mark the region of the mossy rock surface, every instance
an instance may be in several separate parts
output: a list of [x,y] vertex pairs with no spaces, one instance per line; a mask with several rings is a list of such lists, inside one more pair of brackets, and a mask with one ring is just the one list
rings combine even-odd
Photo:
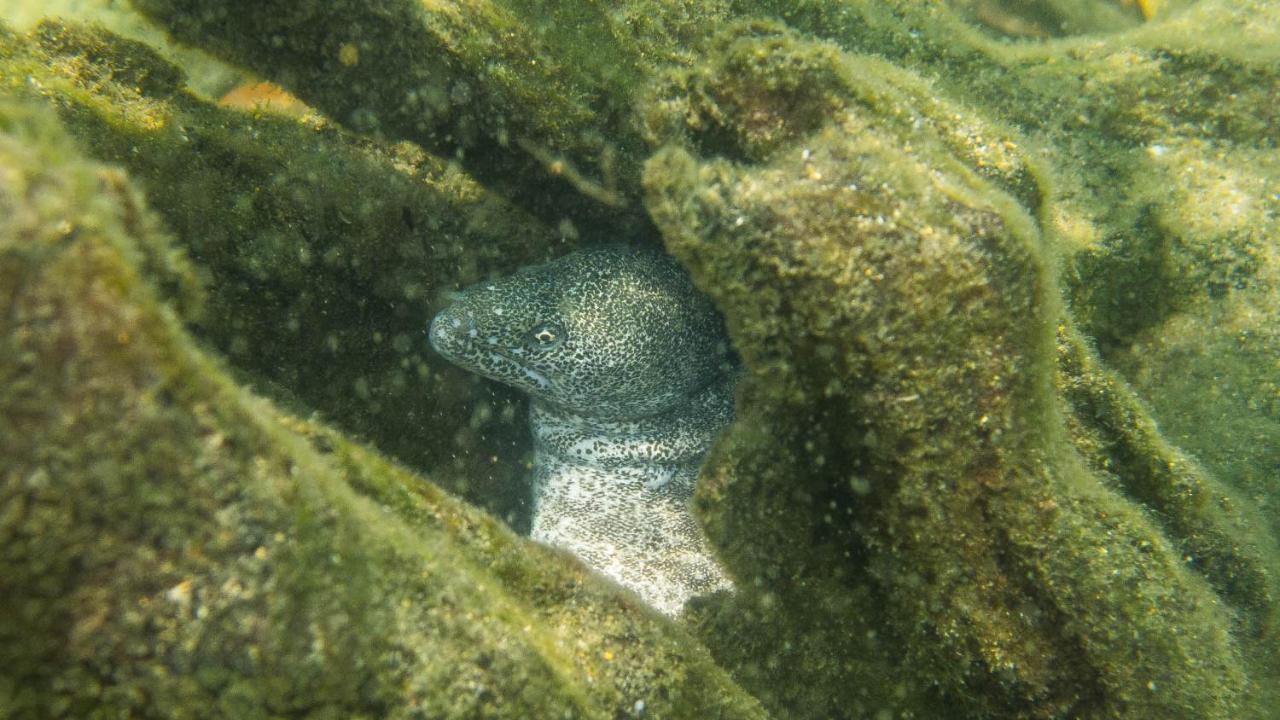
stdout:
[[[1,330],[2,570],[0,707],[46,716],[711,717],[1269,718],[1280,701],[1280,527],[1274,517],[1280,193],[1276,193],[1280,4],[1270,0],[1116,3],[887,0],[625,2],[606,8],[526,2],[136,0],[172,34],[290,89],[314,106],[295,116],[213,103],[146,45],[75,24],[49,22],[24,35],[0,29],[0,92],[23,98],[0,107],[0,291],[10,300]],[[708,459],[695,507],[741,591],[696,603],[683,630],[652,616],[560,555],[530,545],[465,499],[521,528],[528,445],[519,397],[449,368],[427,351],[420,333],[447,291],[598,240],[663,242],[721,308],[746,369],[735,423]]]
[[[803,707],[815,717],[886,708],[925,716],[959,706],[966,717],[1261,717],[1271,663],[1264,658],[1275,620],[1275,546],[1236,494],[1163,443],[1126,387],[1094,369],[1089,349],[1056,354],[1054,335],[1072,324],[1059,299],[1051,253],[1038,225],[1009,192],[1043,181],[1038,161],[1016,155],[1007,174],[957,145],[955,127],[983,127],[962,108],[922,96],[920,83],[875,59],[846,55],[772,25],[753,22],[726,32],[705,65],[673,74],[669,93],[657,93],[650,125],[666,145],[646,166],[649,206],[671,248],[724,311],[731,335],[748,368],[737,421],[711,454],[697,498],[699,511],[745,592],[702,617],[705,641],[775,708]],[[781,664],[766,663],[757,629],[783,648],[802,648]],[[987,124],[985,144],[1015,148],[1022,143],[1014,131]],[[804,99],[773,91],[779,87],[803,88]]]
[[4,671],[0,700],[6,717],[626,717],[640,708],[655,717],[763,717],[763,713],[685,633],[559,554],[523,541],[497,521],[323,426],[290,416],[233,383],[220,363],[200,350],[154,287],[166,280],[186,303],[199,302],[193,267],[173,248],[125,176],[83,159],[49,112],[5,99],[0,106],[0,293],[7,299],[0,343],[3,492],[0,622]]
[[0,85],[53,103],[85,150],[98,160],[125,167],[187,255],[206,288],[202,312],[188,314],[190,329],[228,359],[241,379],[300,413],[317,413],[338,428],[433,476],[441,485],[520,527],[527,526],[527,487],[522,479],[529,445],[520,397],[456,369],[430,351],[425,340],[426,323],[453,289],[545,259],[572,246],[560,234],[484,188],[458,168],[406,143],[383,145],[341,130],[312,111],[300,118],[258,109],[218,105],[194,95],[182,83],[182,73],[145,46],[93,28],[49,21],[22,36],[1,40]]

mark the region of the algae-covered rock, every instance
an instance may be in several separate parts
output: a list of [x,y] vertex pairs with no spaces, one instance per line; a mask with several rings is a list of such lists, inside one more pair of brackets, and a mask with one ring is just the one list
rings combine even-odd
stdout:
[[108,0],[43,0],[37,3],[26,0],[0,0],[0,21],[21,32],[25,32],[53,18],[98,26],[116,34],[142,42],[184,69],[190,85],[198,91],[216,97],[224,93],[245,79],[245,73],[214,58],[199,49],[170,42],[164,32],[127,4]]
[[958,13],[992,32],[1011,37],[1028,38],[1041,38],[1074,34],[1106,32],[1136,26],[1150,11],[1146,9],[1159,4],[1159,0],[1144,0],[1141,10],[1136,3],[1121,3],[1114,0],[1033,0],[1018,2],[1008,2],[1004,0],[954,0],[950,4]]
[[0,293],[6,304],[0,326],[0,572],[0,707],[5,717],[629,717],[764,717],[689,637],[562,556],[522,541],[498,522],[318,424],[288,416],[233,384],[219,362],[197,348],[153,283],[165,281],[184,302],[199,301],[192,267],[171,245],[120,172],[83,160],[49,112],[7,99],[0,101]]
[[630,121],[631,97],[658,65],[684,60],[706,30],[724,17],[723,2],[632,2],[609,5],[493,2],[489,0],[434,2],[419,0],[312,2],[293,0],[234,2],[195,0],[137,0],[132,5],[167,28],[176,38],[196,44],[278,82],[350,128],[416,142],[445,157],[455,157],[480,179],[554,224],[567,217],[588,233],[634,236],[650,229],[639,207],[638,170],[646,151]]
[[[1280,533],[1280,515],[1274,511],[1277,470],[1280,461],[1280,305],[1280,152],[1265,142],[1256,145],[1185,139],[1151,148],[1140,160],[1150,172],[1134,193],[1144,197],[1147,235],[1091,249],[1079,257],[1080,272],[1073,288],[1106,361],[1132,383],[1150,405],[1166,436],[1200,459],[1214,473],[1238,486],[1270,522],[1272,533]],[[1158,314],[1134,313],[1134,309],[1156,295]]]
[[1111,356],[1112,365],[1125,375],[1148,402],[1165,436],[1195,456],[1219,477],[1230,478],[1269,524],[1273,534],[1280,534],[1280,514],[1277,510],[1276,483],[1280,461],[1280,361],[1280,306],[1272,289],[1264,292],[1236,292],[1228,299],[1200,305],[1169,317],[1166,321],[1135,337],[1131,345]]
[[[1280,86],[1280,4],[1267,0],[1220,0],[1145,2],[1160,9],[1149,22],[1102,23],[1093,33],[1065,39],[1015,43],[997,40],[939,4],[916,0],[787,2],[744,0],[738,7],[778,14],[793,27],[829,40],[848,51],[878,55],[927,77],[933,91],[1013,126],[1045,159],[1056,201],[1037,216],[1068,265],[1062,279],[1077,319],[1105,356],[1201,297],[1250,280],[1264,237],[1262,217],[1277,210],[1274,189],[1266,189],[1276,163],[1275,138],[1280,127],[1275,87]],[[1006,13],[1040,14],[1072,4],[1078,9],[1108,3],[995,0],[960,4],[996,6]],[[1221,218],[1224,227],[1200,232]]]
[[[1150,478],[1124,466],[1120,483],[1088,466],[1069,433],[1067,412],[1055,387],[1054,327],[1065,321],[1043,235],[1032,217],[1001,188],[1019,186],[979,172],[984,164],[953,148],[947,127],[974,125],[963,108],[918,99],[924,86],[876,60],[849,56],[768,25],[753,24],[727,32],[704,67],[676,74],[670,92],[656,96],[653,127],[670,144],[646,166],[649,206],[670,247],[724,311],[731,334],[750,371],[739,404],[739,418],[709,458],[698,500],[710,534],[744,589],[743,597],[708,613],[704,638],[772,707],[803,707],[809,717],[827,717],[849,707],[935,713],[939,696],[968,716],[1228,718],[1261,711],[1259,686],[1273,670],[1260,653],[1273,638],[1275,550],[1223,488],[1180,471]],[[771,667],[755,644],[756,628],[782,641],[827,649]],[[988,124],[986,142],[1017,147],[1017,137]],[[888,632],[901,655],[867,637]],[[1153,462],[1160,458],[1149,444],[1130,448]],[[1184,562],[1188,547],[1205,565]],[[1143,423],[1137,410],[1119,424]]]
[[303,120],[220,107],[192,95],[182,86],[182,73],[145,46],[93,28],[46,21],[24,36],[0,41],[0,86],[51,101],[93,158],[126,166],[207,282],[205,312],[190,318],[194,330],[259,388],[303,411],[317,411],[337,426],[418,468],[430,471],[440,484],[519,526],[527,522],[523,464],[529,441],[519,430],[524,409],[510,393],[477,382],[431,353],[425,343],[425,324],[444,301],[441,293],[547,257],[565,244],[560,235],[482,187],[459,169],[408,145],[377,145],[312,117]]
[[[577,3],[134,0],[171,33],[289,88],[320,111],[299,119],[214,107],[144,45],[73,25],[47,24],[22,37],[0,30],[0,88],[53,107],[88,156],[124,166],[131,177],[84,162],[60,135],[34,133],[26,105],[3,105],[4,288],[14,300],[3,332],[4,577],[0,701],[72,717],[138,707],[157,715],[335,715],[512,716],[716,717],[762,712],[713,666],[700,646],[494,522],[311,418],[300,421],[245,393],[228,373],[377,446],[518,525],[526,439],[516,404],[428,356],[420,336],[443,291],[556,254],[565,238],[664,240],[721,309],[747,369],[733,428],[710,455],[695,504],[740,592],[695,604],[688,625],[731,677],[779,717],[1268,718],[1280,701],[1280,562],[1275,515],[1277,217],[1276,88],[1280,80],[1280,4],[1272,1],[859,0]],[[132,187],[135,182],[175,237],[168,242]]]

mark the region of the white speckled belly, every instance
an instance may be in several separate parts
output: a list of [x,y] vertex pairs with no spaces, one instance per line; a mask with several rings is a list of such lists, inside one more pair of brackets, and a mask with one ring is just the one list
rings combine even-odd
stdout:
[[667,615],[676,616],[690,597],[733,587],[716,560],[689,506],[700,464],[714,437],[731,420],[731,379],[709,388],[680,412],[640,421],[595,422],[534,403],[531,415],[537,452],[534,479],[535,506],[531,536],[536,540],[571,551],[594,569],[637,593],[646,602]]
[[539,465],[536,477],[539,488],[531,536],[535,540],[569,550],[602,574],[637,593],[643,600],[665,614],[676,616],[690,597],[732,587],[711,554],[699,527],[688,509],[697,468],[680,468],[667,481],[655,488],[652,469],[606,470],[551,461]]

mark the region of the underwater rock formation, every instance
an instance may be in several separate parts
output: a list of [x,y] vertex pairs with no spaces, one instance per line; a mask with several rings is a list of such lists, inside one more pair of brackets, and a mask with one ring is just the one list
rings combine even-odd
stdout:
[[161,22],[177,39],[203,46],[264,76],[279,78],[295,94],[356,131],[412,140],[443,157],[457,159],[482,182],[554,224],[568,217],[586,234],[601,237],[632,236],[650,227],[639,208],[638,169],[647,151],[630,120],[632,95],[658,65],[688,58],[691,44],[725,16],[722,2],[632,2],[601,5],[542,3],[385,1],[375,5],[358,0],[315,3],[286,0],[230,2],[199,0],[136,0],[133,7]]
[[[208,713],[238,717],[267,691],[382,715],[420,668],[404,658],[439,651],[460,675],[426,664],[430,715],[554,711],[699,717],[759,713],[684,635],[650,627],[562,558],[530,549],[489,520],[331,431],[249,400],[183,333],[194,330],[245,381],[348,429],[498,513],[519,507],[481,492],[525,473],[517,403],[433,361],[402,336],[432,314],[435,294],[561,251],[563,236],[663,241],[722,310],[749,372],[737,398],[738,421],[712,452],[694,502],[741,594],[695,605],[688,624],[737,683],[780,717],[1268,718],[1280,701],[1274,452],[1277,302],[1276,87],[1280,87],[1280,4],[1269,0],[1183,2],[1123,33],[1004,43],[933,0],[612,4],[609,10],[537,3],[135,0],[176,35],[284,85],[332,119],[295,120],[218,110],[188,94],[178,73],[138,43],[55,24],[22,39],[0,30],[0,88],[52,106],[92,157],[125,165],[188,258],[144,228],[118,249],[39,220],[59,240],[5,254],[0,282],[66,300],[40,303],[43,335],[8,317],[0,363],[26,348],[73,361],[61,376],[10,363],[4,418],[41,434],[3,433],[5,458],[36,458],[67,473],[4,471],[6,557],[5,640],[44,638],[32,654],[3,659],[29,681],[0,685],[0,699],[41,702],[23,688],[55,687],[84,706],[139,707],[141,687],[157,713],[217,693]],[[29,284],[25,271],[78,257],[129,267],[97,284]],[[161,295],[179,316],[148,345],[196,364],[153,363],[103,308],[152,326]],[[75,198],[150,227],[124,178],[84,184]],[[44,159],[49,168],[83,167],[61,139]],[[100,455],[85,455],[80,429],[102,438]],[[65,477],[92,500],[49,489]],[[1019,3],[1040,18],[1065,3]],[[456,660],[468,644],[498,650]],[[113,496],[150,503],[135,514]],[[298,684],[259,686],[263,675]]]
[[[124,165],[206,281],[205,312],[189,319],[195,333],[229,359],[245,381],[300,413],[317,412],[339,428],[418,468],[429,469],[437,483],[520,527],[527,526],[521,468],[529,443],[521,434],[523,407],[513,393],[486,386],[433,355],[421,341],[423,323],[437,308],[441,291],[546,258],[565,244],[557,234],[448,165],[410,146],[371,143],[313,117],[305,121],[219,108],[184,89],[181,72],[145,46],[90,28],[48,21],[24,37],[0,38],[0,85],[26,96],[51,100],[87,152],[100,161]],[[456,453],[457,446],[504,435],[511,441],[488,443],[484,454]],[[446,424],[452,432],[423,432]]]
[[[564,557],[523,541],[500,523],[321,425],[289,416],[242,389],[184,331],[173,303],[192,311],[201,301],[193,266],[172,245],[123,173],[83,159],[49,110],[2,99],[0,105],[0,348],[0,638],[0,707],[6,717],[156,717],[611,718],[632,716],[764,718],[757,703],[731,683],[696,641]],[[173,288],[164,300],[155,288]]]
[[[653,99],[652,134],[669,144],[646,167],[649,206],[670,248],[724,311],[732,337],[748,368],[737,420],[708,461],[697,497],[710,534],[741,586],[756,592],[754,625],[811,627],[849,639],[840,656],[866,650],[858,637],[885,631],[902,643],[919,692],[931,681],[971,716],[1234,718],[1270,692],[1251,685],[1250,664],[1275,635],[1275,546],[1230,492],[1196,474],[1176,471],[1151,478],[1131,462],[1117,480],[1090,467],[1072,439],[1055,380],[1054,328],[1071,322],[1060,306],[1042,231],[1027,212],[950,144],[947,128],[978,126],[963,109],[928,99],[922,83],[876,60],[848,56],[770,25],[754,24],[724,34],[704,65],[679,74]],[[742,658],[732,616],[751,612],[746,598],[710,617],[704,639],[722,655]],[[792,696],[770,705],[876,706],[887,699],[856,690],[851,697]],[[788,617],[825,612],[804,599],[843,588],[852,606],[818,619]],[[859,687],[858,673],[825,664],[826,682],[808,687]],[[1155,463],[1158,449],[1148,440],[1128,446]],[[989,125],[983,134],[991,144],[1017,146]],[[806,692],[799,676],[780,684],[775,673],[769,682]],[[780,670],[803,674],[814,664],[801,661]],[[1142,427],[1139,410],[1120,421]]]

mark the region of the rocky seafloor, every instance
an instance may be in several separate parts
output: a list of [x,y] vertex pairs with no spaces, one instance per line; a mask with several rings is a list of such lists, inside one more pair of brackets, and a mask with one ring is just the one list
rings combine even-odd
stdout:
[[[0,45],[0,718],[461,718],[1275,718],[1280,696],[1280,1],[1135,2],[858,0],[576,3],[393,0],[135,0],[79,3],[61,20],[9,1]],[[529,440],[519,396],[449,366],[425,346],[425,324],[452,289],[602,240],[662,244],[717,304],[746,369],[733,424],[707,457],[693,506],[739,592],[699,600],[671,622],[561,553],[526,540]],[[290,91],[289,112],[227,92],[264,80]]]

